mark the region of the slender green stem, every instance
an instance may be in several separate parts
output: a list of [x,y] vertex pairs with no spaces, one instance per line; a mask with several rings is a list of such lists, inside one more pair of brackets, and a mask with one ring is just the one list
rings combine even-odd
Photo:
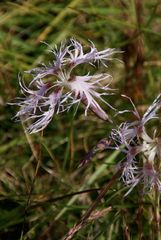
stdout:
[[107,192],[112,186],[116,180],[117,179],[118,179],[122,171],[121,169],[116,172],[116,173],[111,179],[105,186],[101,191],[97,198],[96,199],[87,210],[78,223],[72,228],[71,228],[65,237],[64,240],[68,240],[72,239],[75,234],[85,225],[88,219],[93,211],[100,202],[103,197],[104,197]]
[[[80,191],[82,191],[88,187],[90,187],[96,180],[103,171],[107,168],[107,164],[111,163],[119,154],[120,152],[118,151],[116,151],[107,158],[105,160],[104,164],[103,164],[97,169],[98,170],[94,172],[89,179],[79,190]],[[70,199],[66,205],[56,216],[54,220],[56,221],[56,220],[60,219],[61,216],[66,213],[67,210],[68,212],[69,206],[70,206],[78,199],[78,195],[73,196],[71,199]]]
[[[28,210],[31,204],[31,199],[34,188],[34,186],[38,172],[40,166],[41,160],[41,148],[40,146],[39,154],[37,154],[33,146],[32,141],[29,135],[25,132],[27,140],[30,146],[35,158],[37,161],[35,172],[33,177],[29,191],[27,200],[26,205],[24,212],[24,218],[22,228],[20,239],[21,240],[25,239],[24,238],[25,227],[26,221]],[[42,132],[40,137],[44,136],[43,135],[43,132]]]

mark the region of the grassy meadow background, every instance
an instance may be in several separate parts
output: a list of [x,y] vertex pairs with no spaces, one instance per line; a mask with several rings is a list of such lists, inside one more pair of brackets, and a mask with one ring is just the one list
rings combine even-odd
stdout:
[[[74,107],[67,113],[57,115],[43,133],[30,135],[24,132],[23,126],[12,119],[19,108],[6,104],[21,95],[18,80],[18,74],[38,66],[39,63],[52,61],[52,55],[46,45],[40,42],[44,41],[53,46],[66,39],[74,38],[84,44],[89,44],[90,39],[100,51],[106,48],[117,48],[123,51],[115,57],[122,61],[115,59],[109,62],[107,70],[101,67],[96,69],[90,68],[91,72],[101,72],[106,71],[114,77],[110,87],[117,89],[116,95],[107,97],[108,101],[115,107],[119,109],[126,109],[130,107],[128,101],[120,97],[121,94],[126,94],[132,98],[140,113],[144,112],[154,99],[161,91],[161,2],[156,0],[118,0],[114,1],[106,0],[63,0],[57,1],[51,0],[47,1],[41,0],[21,0],[17,1],[0,1],[0,148],[0,239],[5,240],[29,239],[52,240],[62,239],[65,235],[79,220],[82,215],[96,198],[100,189],[111,179],[115,171],[115,166],[120,159],[119,153],[103,151],[97,154],[90,163],[82,168],[77,168],[86,154],[100,139],[108,137],[110,130],[116,126],[100,120],[89,111],[87,117],[84,116],[83,106],[78,109],[76,116]],[[75,235],[73,239],[92,240],[96,239],[103,240],[123,240],[137,239],[153,240],[152,227],[153,229],[151,196],[146,196],[143,202],[135,190],[124,199],[124,195],[127,190],[121,182],[117,182],[96,207],[94,215],[84,227]],[[125,119],[121,116],[114,119],[116,125]],[[30,76],[24,75],[26,84],[30,82]],[[105,109],[113,117],[115,113],[108,108]],[[80,75],[84,75],[85,71],[82,67]],[[83,193],[79,191],[89,190]]]

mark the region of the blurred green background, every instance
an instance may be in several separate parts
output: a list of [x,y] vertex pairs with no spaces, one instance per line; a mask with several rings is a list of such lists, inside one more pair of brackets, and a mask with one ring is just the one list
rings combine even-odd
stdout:
[[[55,201],[56,197],[86,189],[102,187],[104,183],[108,181],[112,175],[114,170],[112,166],[117,163],[117,158],[106,152],[99,153],[93,161],[82,169],[78,168],[80,162],[88,151],[102,138],[107,137],[110,130],[113,126],[98,119],[90,111],[85,118],[82,107],[74,117],[74,109],[67,113],[55,117],[43,134],[29,135],[25,133],[21,123],[15,123],[12,119],[18,109],[7,104],[20,95],[18,79],[18,74],[36,67],[43,62],[47,64],[52,58],[47,46],[40,41],[44,41],[53,46],[66,39],[75,38],[83,44],[88,44],[90,39],[100,51],[106,48],[118,48],[124,52],[116,56],[121,62],[116,59],[109,63],[108,69],[94,69],[90,71],[108,71],[113,77],[112,87],[117,89],[117,94],[108,98],[112,105],[121,109],[126,109],[128,104],[119,94],[126,94],[132,98],[141,113],[145,110],[152,101],[161,91],[161,2],[154,0],[118,0],[114,1],[106,0],[82,0],[64,1],[22,0],[20,1],[0,1],[0,8],[0,128],[0,239],[29,239],[60,239],[79,219],[82,213],[92,202],[96,197],[96,191],[67,197]],[[108,207],[112,198],[114,208],[110,213],[97,219],[79,232],[75,239],[126,239],[125,229],[127,223],[134,240],[138,239],[136,234],[138,225],[137,214],[137,195],[131,195],[128,200],[123,200],[123,186],[118,183],[113,190],[109,191],[107,198],[102,201],[101,209]],[[149,213],[145,212],[143,219],[146,223],[143,227],[143,239],[151,239],[149,233]],[[29,83],[29,76],[25,76],[25,83]],[[112,110],[106,108],[107,112],[113,114]],[[115,121],[117,125],[123,119],[119,119]]]

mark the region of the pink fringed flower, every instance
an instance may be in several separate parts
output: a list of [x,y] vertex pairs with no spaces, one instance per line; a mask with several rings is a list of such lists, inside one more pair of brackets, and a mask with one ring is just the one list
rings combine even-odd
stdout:
[[[101,51],[97,50],[93,43],[89,46],[89,51],[84,49],[84,47],[78,41],[71,39],[69,43],[62,43],[59,49],[56,46],[53,50],[50,46],[50,50],[54,57],[54,61],[47,66],[44,64],[39,68],[35,68],[26,72],[34,76],[27,88],[24,83],[24,82],[20,80],[20,86],[25,98],[21,98],[16,104],[21,107],[15,118],[19,118],[23,121],[31,120],[27,129],[31,133],[35,133],[44,129],[52,119],[54,115],[70,109],[75,104],[83,103],[85,106],[85,115],[87,115],[88,108],[89,109],[94,112],[97,116],[103,120],[110,120],[108,116],[99,103],[101,102],[107,105],[111,108],[114,108],[104,100],[103,96],[111,94],[111,90],[109,87],[111,80],[111,76],[105,73],[93,75],[78,76],[72,73],[74,68],[79,65],[88,63],[93,65],[97,62],[103,63],[105,66],[105,61],[110,60],[112,55],[117,52],[115,49],[108,49]],[[50,76],[50,82],[48,79]]]
[[125,158],[119,163],[119,167],[122,169],[122,181],[130,188],[126,194],[127,196],[133,189],[133,188],[139,184],[143,184],[143,193],[148,193],[154,186],[159,191],[161,191],[161,183],[160,164],[157,163],[161,161],[161,138],[157,134],[157,129],[154,130],[153,137],[150,137],[147,132],[147,128],[146,124],[150,121],[159,117],[157,112],[161,107],[161,93],[154,101],[144,114],[143,117],[140,116],[135,107],[133,103],[134,110],[130,111],[126,110],[118,113],[128,112],[132,112],[136,117],[136,121],[132,122],[127,122],[123,123],[116,129],[112,130],[110,138],[111,138],[114,144],[113,148],[120,151],[125,154]]

